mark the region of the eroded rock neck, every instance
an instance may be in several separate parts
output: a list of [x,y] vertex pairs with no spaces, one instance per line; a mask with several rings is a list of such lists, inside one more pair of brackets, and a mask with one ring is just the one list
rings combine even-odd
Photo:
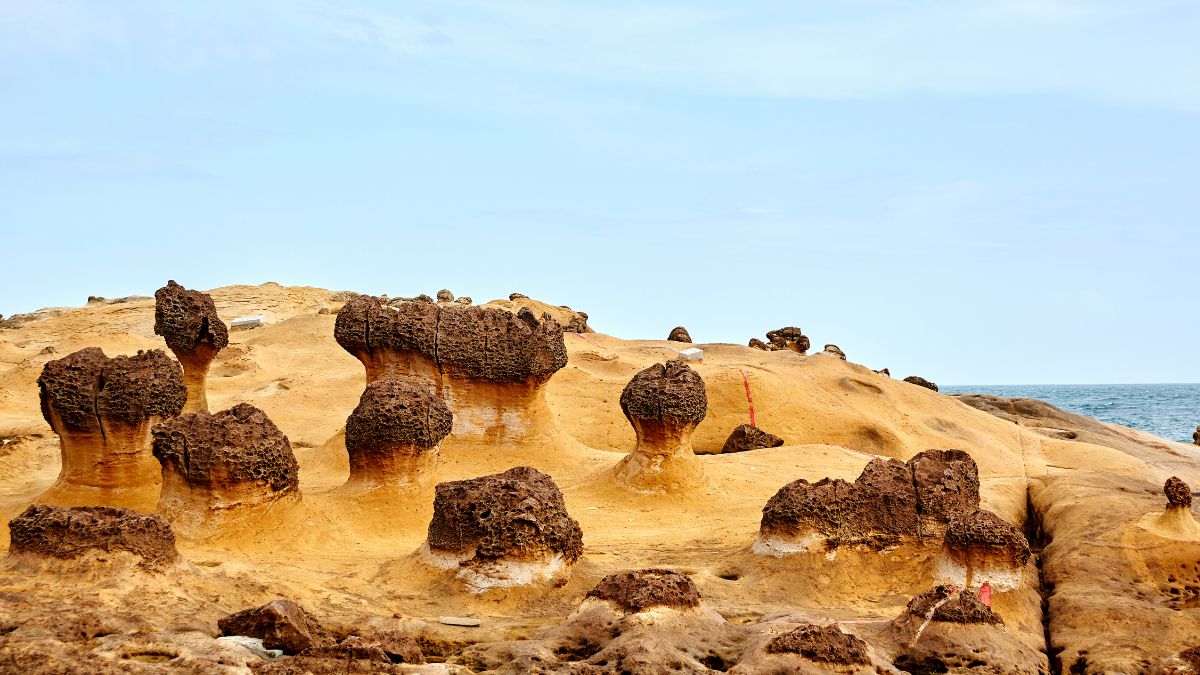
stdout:
[[632,418],[631,422],[637,435],[637,444],[633,452],[622,459],[614,469],[614,476],[618,482],[635,491],[650,493],[674,493],[694,488],[704,483],[703,465],[694,453],[691,440],[696,425],[666,423],[655,420]]

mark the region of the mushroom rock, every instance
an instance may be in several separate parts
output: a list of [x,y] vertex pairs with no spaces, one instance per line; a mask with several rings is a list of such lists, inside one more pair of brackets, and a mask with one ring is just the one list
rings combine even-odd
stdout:
[[347,420],[345,430],[350,472],[348,484],[370,489],[384,485],[419,486],[427,484],[438,457],[438,443],[450,433],[453,416],[444,401],[432,393],[424,381],[411,377],[386,377],[368,384],[358,405]]
[[758,449],[779,447],[785,443],[783,439],[749,424],[742,424],[734,428],[721,449],[722,454],[741,452]]
[[777,636],[768,643],[766,651],[772,654],[794,654],[810,661],[825,664],[846,666],[867,665],[871,664],[867,643],[858,637],[844,632],[836,625],[820,626],[806,623],[784,634]]
[[939,391],[938,386],[934,383],[927,380],[919,376],[910,376],[903,379],[903,381],[912,384],[926,388],[936,392]]
[[171,526],[159,516],[142,514],[131,510],[100,506],[64,507],[34,503],[9,522],[10,536],[9,556],[18,560],[39,561],[51,560],[101,562],[111,566],[124,557],[141,569],[159,571],[181,561]]
[[527,295],[517,292],[511,292],[508,297],[510,301],[514,301],[520,299],[527,299],[528,297]]
[[186,413],[157,425],[153,430],[153,454],[161,463],[162,489],[158,510],[186,534],[195,534],[219,514],[223,516],[289,499],[299,500],[298,466],[288,439],[262,411],[248,404],[243,403],[212,415],[205,411]]
[[46,363],[38,381],[43,416],[60,439],[62,466],[58,480],[41,498],[45,501],[76,504],[101,504],[152,510],[157,501],[161,479],[159,466],[150,452],[150,430],[155,423],[181,413],[187,396],[179,365],[160,350],[140,351],[134,356],[118,356],[110,359],[99,348],[91,347]]
[[450,291],[446,289],[442,289],[437,292],[436,298],[439,303],[445,302],[446,303],[454,302],[455,298],[454,294]]
[[1164,483],[1164,493],[1168,501],[1166,508],[1162,513],[1150,514],[1141,522],[1142,526],[1160,536],[1171,539],[1189,541],[1200,541],[1200,525],[1191,513],[1192,495],[1190,485],[1177,477],[1172,476]]
[[577,522],[569,516],[561,493],[551,477],[530,467],[521,466],[501,473],[471,479],[437,484],[433,515],[426,540],[420,552],[423,559],[439,569],[457,570],[457,576],[472,592],[479,593],[495,588],[556,582],[564,579],[583,552],[582,532]]
[[987,510],[976,510],[971,513],[958,516],[951,521],[945,535],[942,551],[937,563],[936,575],[940,580],[970,592],[988,582],[995,591],[1008,591],[1019,587],[1024,567],[1031,557],[1031,550],[1023,533],[1016,527]]
[[310,648],[332,646],[335,642],[329,632],[312,616],[298,604],[288,599],[276,599],[261,606],[240,611],[218,620],[218,628],[224,636],[239,635],[261,639],[265,649],[279,649],[288,654],[296,654]]
[[663,364],[655,364],[637,373],[624,388],[620,400],[621,409],[634,428],[637,439],[636,447],[615,466],[614,475],[617,481],[636,491],[649,493],[676,492],[697,486],[703,482],[703,467],[692,449],[691,440],[696,426],[704,419],[707,409],[707,397],[704,382],[700,375],[680,359]]
[[823,353],[834,355],[844,361],[848,359],[845,354],[837,345],[831,344],[826,344],[824,347]]
[[946,525],[956,516],[968,514],[978,510],[980,502],[980,484],[976,462],[964,451],[951,449],[947,450],[929,450],[919,453],[907,462],[912,472],[914,484],[917,492],[918,506],[923,525]]
[[639,571],[611,574],[603,578],[586,596],[608,602],[623,613],[639,613],[658,607],[678,609],[688,609],[700,607],[701,595],[693,580],[688,575],[664,569],[645,569]]
[[785,327],[770,331],[766,335],[767,339],[771,346],[776,350],[790,350],[801,354],[805,354],[811,345],[809,338],[803,335],[801,329],[797,327]]
[[682,326],[678,326],[671,330],[667,338],[668,341],[672,341],[686,343],[693,343],[690,335],[686,328]]
[[513,444],[539,434],[540,426],[552,423],[544,398],[543,385],[568,362],[562,328],[553,318],[538,318],[526,307],[515,313],[493,306],[440,305],[420,302],[405,302],[393,307],[383,307],[375,297],[361,296],[348,301],[335,322],[335,337],[339,344],[365,364],[368,384],[386,376],[413,375],[427,379],[454,413],[454,434]]
[[206,377],[211,363],[219,351],[228,345],[228,328],[218,317],[213,300],[208,294],[186,289],[171,279],[167,285],[155,292],[155,334],[162,336],[183,367],[184,380],[187,390],[186,412],[208,409],[206,394]]

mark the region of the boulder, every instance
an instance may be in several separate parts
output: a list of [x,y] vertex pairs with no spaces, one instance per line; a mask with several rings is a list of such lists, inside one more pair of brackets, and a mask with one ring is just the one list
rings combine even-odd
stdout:
[[288,599],[276,599],[258,607],[243,610],[219,619],[218,626],[223,636],[239,635],[262,639],[264,647],[268,649],[281,649],[287,654],[296,654],[310,648],[328,646],[334,644],[332,637],[324,627],[298,604]]
[[206,379],[210,364],[220,350],[228,346],[228,327],[220,320],[211,296],[198,291],[188,290],[171,280],[155,293],[155,334],[162,336],[183,367],[184,379],[188,396],[185,411],[189,412],[208,409],[206,394]]
[[175,535],[169,524],[159,516],[141,514],[132,510],[100,506],[64,507],[34,503],[9,522],[10,537],[9,554],[44,559],[71,560],[99,552],[106,555],[124,552],[136,557],[138,567],[153,570],[162,569],[181,560],[176,547]]
[[903,379],[903,381],[912,384],[926,388],[936,392],[939,390],[936,384],[919,376],[910,376]]
[[723,446],[721,454],[741,452],[758,449],[778,447],[784,445],[784,440],[749,424],[741,424],[732,431]]
[[682,326],[678,326],[671,330],[667,338],[668,341],[671,341],[687,343],[692,343],[691,337],[686,328]]

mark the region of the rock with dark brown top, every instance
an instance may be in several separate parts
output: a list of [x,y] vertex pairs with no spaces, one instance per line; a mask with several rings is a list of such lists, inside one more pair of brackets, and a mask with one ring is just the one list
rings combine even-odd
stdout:
[[203,411],[184,414],[153,427],[153,454],[162,464],[163,484],[158,510],[176,523],[182,517],[200,517],[210,511],[225,511],[272,503],[289,496],[298,496],[298,466],[288,439],[262,411],[243,402],[230,409],[213,414]]
[[1169,507],[1178,507],[1186,509],[1191,507],[1192,501],[1192,493],[1189,485],[1177,477],[1172,476],[1164,483],[1164,492],[1168,500]]
[[707,411],[707,396],[704,382],[700,375],[680,359],[663,364],[655,364],[637,373],[626,386],[620,398],[621,409],[635,430],[637,441],[635,449],[618,463],[614,470],[617,481],[635,490],[643,492],[676,492],[698,486],[703,480],[703,470],[693,451],[691,440],[695,428],[704,418]]
[[213,300],[208,294],[186,289],[171,279],[167,285],[155,292],[155,334],[162,336],[183,367],[184,379],[188,392],[186,411],[207,410],[206,379],[210,364],[220,350],[228,346],[228,328],[218,317]]
[[109,358],[98,348],[93,347],[47,362],[38,381],[42,413],[60,440],[62,468],[57,482],[43,498],[53,502],[79,488],[95,488],[102,491],[87,497],[95,503],[153,510],[161,480],[160,468],[150,452],[149,429],[155,422],[177,415],[182,409],[187,396],[179,365],[161,350],[139,352],[134,356]]
[[751,338],[748,343],[749,348],[757,349],[765,351],[773,351],[768,344],[757,338]]
[[916,596],[907,604],[906,611],[909,615],[927,619],[931,614],[934,621],[963,624],[985,624],[1000,625],[1004,623],[1003,618],[980,600],[977,593],[969,591],[958,593],[951,586],[939,585]]
[[789,350],[802,354],[806,354],[811,345],[809,338],[803,334],[800,328],[794,326],[776,329],[768,332],[766,335],[768,341],[776,350]]
[[437,444],[452,431],[452,414],[443,400],[434,393],[425,381],[412,377],[385,377],[369,384],[360,399],[359,403],[346,422],[346,446],[349,456],[351,483],[370,485],[422,485],[430,475],[437,459]]
[[692,339],[686,328],[682,326],[678,326],[671,330],[667,338],[668,341],[672,341],[686,343],[692,343]]
[[625,612],[635,613],[658,607],[685,609],[699,607],[701,600],[699,590],[689,575],[663,569],[644,569],[637,571],[611,574],[603,578],[586,596],[611,602]]
[[547,316],[537,317],[526,307],[514,314],[496,307],[487,306],[443,307],[438,325],[437,360],[442,371],[454,377],[505,384],[526,383],[542,384],[568,363],[561,325]]
[[842,632],[836,625],[822,626],[805,624],[771,640],[767,647],[767,652],[779,654],[795,654],[814,662],[847,665],[869,665],[870,659],[867,644],[856,636]]
[[514,301],[520,299],[527,299],[528,297],[527,295],[517,292],[511,292],[508,297],[510,301]]
[[437,292],[436,296],[437,302],[447,302],[445,303],[453,302],[455,298],[454,294],[450,291],[446,289],[442,289]]
[[823,353],[830,354],[839,358],[844,361],[848,359],[845,354],[837,345],[831,344],[826,344],[824,347]]
[[881,369],[873,371],[874,372],[889,378],[891,377],[889,369],[885,367]]
[[1197,427],[1193,434],[1193,443],[1196,445],[1200,445],[1200,426]]
[[146,515],[131,510],[99,506],[74,507],[70,508],[43,504],[33,504],[9,522],[10,536],[10,554],[17,554],[68,560],[78,558],[90,552],[112,553],[123,551],[140,557],[139,566],[148,569],[158,569],[178,561],[180,557],[176,548],[175,535],[168,523],[158,516]]
[[420,302],[403,302],[394,308],[385,306],[375,296],[359,295],[347,301],[337,316],[335,323],[335,341],[365,365],[368,383],[386,375],[414,373],[436,375],[437,332],[440,310],[435,304]]
[[971,456],[964,451],[951,449],[947,450],[929,450],[921,452],[907,462],[912,472],[917,492],[919,509],[923,520],[947,523],[956,515],[972,513],[980,507],[980,485],[977,465]]
[[1031,552],[1026,538],[1021,530],[989,511],[980,509],[954,519],[951,523],[945,537],[945,544],[952,549],[978,549],[1004,556],[1023,566],[1030,558]]
[[[551,477],[530,467],[522,466],[500,473],[467,480],[437,484],[433,517],[428,529],[426,545],[430,562],[440,567],[469,571],[468,575],[460,574],[474,590],[485,590],[493,586],[525,584],[548,580],[581,557],[583,544],[580,526],[568,513],[561,492]],[[523,573],[510,573],[517,568]]]
[[238,635],[262,639],[266,649],[280,649],[289,654],[295,654],[310,648],[317,648],[334,645],[334,641],[328,631],[299,605],[288,599],[277,599],[255,608],[246,609],[224,617],[217,622],[223,636]]
[[778,447],[784,445],[784,440],[749,424],[743,424],[736,427],[731,433],[724,444],[722,450],[722,454],[741,452],[758,449]]
[[966,589],[976,589],[986,582],[999,591],[1011,590],[1019,586],[1023,569],[1032,554],[1026,538],[1021,530],[988,511],[980,509],[968,514],[961,514],[952,519],[945,535],[943,549],[937,565],[937,576],[942,582]]
[[936,392],[939,391],[938,386],[934,383],[919,376],[910,376],[903,379],[903,381],[912,384],[926,388]]

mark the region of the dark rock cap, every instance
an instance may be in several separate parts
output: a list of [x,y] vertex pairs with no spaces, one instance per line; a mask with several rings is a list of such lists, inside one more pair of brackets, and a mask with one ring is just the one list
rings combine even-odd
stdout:
[[933,607],[938,606],[932,617],[934,621],[964,624],[985,624],[1002,625],[1004,622],[1002,617],[980,601],[977,594],[968,590],[960,593],[954,598],[947,600],[952,592],[949,586],[939,585],[916,596],[907,604],[907,611],[913,616],[928,617]]
[[437,292],[436,297],[438,302],[453,302],[455,298],[454,294],[447,289],[442,289]]
[[692,339],[686,328],[682,326],[678,326],[671,330],[667,338],[668,341],[672,341],[686,343],[692,343]]
[[836,356],[842,360],[848,360],[843,350],[840,349],[837,345],[831,344],[825,344],[823,352],[832,354]]
[[919,453],[906,463],[912,470],[921,516],[947,523],[954,515],[971,513],[980,507],[980,486],[977,464],[967,452],[954,449],[942,450],[929,450]]
[[677,424],[699,424],[704,418],[707,411],[707,399],[705,385],[702,377],[682,361],[677,360],[662,364],[655,364],[637,373],[625,387],[620,398],[621,408],[628,419],[656,420]]
[[870,661],[867,644],[856,636],[844,633],[835,625],[821,626],[806,624],[773,639],[767,646],[767,652],[779,654],[795,654],[814,662],[853,665],[869,665]]
[[177,561],[180,557],[175,545],[175,535],[169,524],[159,516],[145,515],[132,510],[101,506],[63,507],[35,503],[10,521],[10,551],[60,559],[73,559],[91,550],[107,552],[125,551],[142,557],[141,567],[153,568]]
[[918,376],[910,376],[903,379],[903,381],[912,384],[926,388],[936,392],[939,391],[938,386],[934,383],[925,379],[925,378]]
[[637,571],[611,574],[603,578],[586,596],[612,602],[626,612],[640,612],[656,607],[665,607],[681,609],[698,607],[702,599],[698,589],[689,575],[663,569],[644,569]]
[[1190,507],[1192,503],[1192,493],[1189,485],[1177,477],[1171,476],[1165,483],[1164,488],[1164,492],[1167,497],[1170,506]]
[[452,414],[445,402],[426,387],[422,381],[408,377],[385,377],[368,384],[357,406],[346,421],[346,444],[348,452],[370,454],[374,449],[387,444],[406,444],[428,449],[435,446],[450,433],[452,426]]
[[266,649],[280,649],[289,654],[295,654],[311,647],[319,647],[333,645],[333,639],[327,630],[298,604],[288,599],[277,599],[255,608],[243,610],[219,619],[218,626],[224,636],[238,635],[262,639]]
[[186,289],[172,280],[154,294],[156,302],[154,333],[163,337],[170,349],[175,352],[188,352],[203,344],[207,344],[215,350],[223,349],[228,343],[228,329],[218,316],[211,296],[202,292]]
[[500,473],[472,479],[437,484],[433,517],[428,530],[428,542],[431,550],[464,554],[474,551],[476,559],[531,558],[550,552],[561,554],[568,563],[573,563],[583,552],[582,532],[577,522],[569,516],[561,492],[550,476],[525,465]]
[[288,440],[263,411],[242,402],[230,409],[213,414],[203,411],[184,414],[156,425],[152,431],[153,454],[162,464],[182,476],[188,485],[209,487],[251,482],[263,483],[275,492],[295,490],[298,486],[298,465]]
[[803,334],[800,328],[792,326],[769,331],[766,335],[768,342],[777,349],[789,349],[803,354],[807,352],[811,345],[809,338]]
[[69,430],[85,432],[100,431],[100,419],[115,420],[129,424],[138,424],[154,416],[166,418],[180,414],[187,397],[180,366],[161,350],[140,351],[134,356],[119,356],[109,359],[100,348],[91,347],[73,353],[63,358],[47,362],[38,381],[43,415],[48,423],[52,420],[51,410],[55,411]]
[[748,343],[749,348],[757,349],[765,351],[772,351],[768,344],[757,338],[751,338]]
[[732,431],[722,448],[722,454],[741,452],[757,449],[778,447],[784,444],[784,439],[747,424],[741,424]]
[[952,520],[945,536],[945,545],[952,549],[967,549],[982,550],[1011,558],[1017,564],[1023,566],[1031,556],[1031,551],[1026,538],[1020,530],[989,511],[980,509]]
[[886,367],[881,369],[872,372],[891,378],[890,370]]

